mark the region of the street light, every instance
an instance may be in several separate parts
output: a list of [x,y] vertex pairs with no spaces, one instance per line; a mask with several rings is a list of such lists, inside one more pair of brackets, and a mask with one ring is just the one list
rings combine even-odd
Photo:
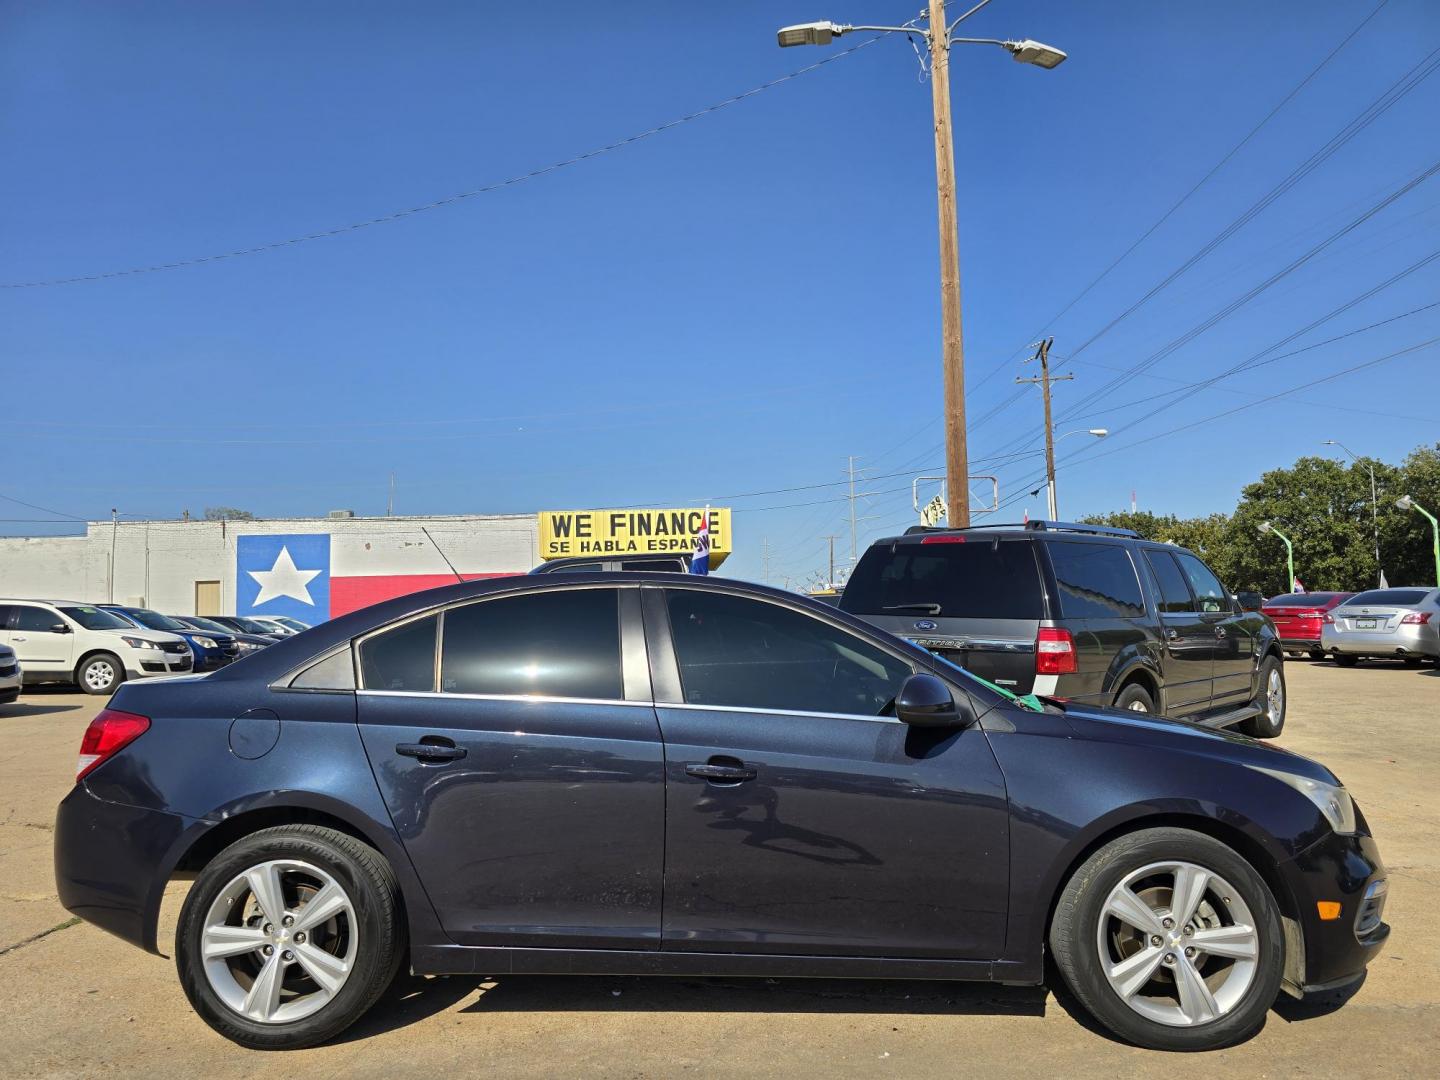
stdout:
[[[1059,521],[1058,501],[1055,480],[1052,474],[1047,480],[1047,501],[1050,520]],[[1108,436],[1109,432],[1108,428],[1094,428],[1090,429],[1077,429],[1066,433],[1056,438],[1055,444],[1067,437],[1078,434],[1087,434],[1098,439],[1102,439]]]
[[1287,551],[1287,562],[1289,577],[1287,592],[1295,591],[1296,580],[1294,568],[1293,545],[1290,539],[1276,529],[1269,520],[1260,522],[1259,531],[1263,534],[1272,533],[1285,544]]
[[958,24],[991,2],[983,0],[947,25],[944,0],[928,0],[928,26],[854,26],[822,21],[788,26],[777,32],[779,46],[824,45],[850,32],[921,34],[929,46],[936,163],[942,317],[942,341],[948,508],[948,522],[957,527],[969,526],[968,483],[964,373],[954,158],[948,68],[951,44],[978,44],[1002,47],[1018,61],[1050,70],[1067,58],[1063,51],[1029,39],[1017,41],[955,37],[953,31]]
[[1423,507],[1409,495],[1402,495],[1395,503],[1396,507],[1402,510],[1414,510],[1422,514],[1430,521],[1432,528],[1433,547],[1436,570],[1436,583],[1440,586],[1440,523],[1435,516]]
[[1384,587],[1384,575],[1381,563],[1378,522],[1377,486],[1373,465],[1363,461],[1338,440],[1328,439],[1322,444],[1339,447],[1357,463],[1365,466],[1369,473],[1371,485],[1372,501],[1372,521],[1374,540],[1374,552],[1377,569],[1377,586]]

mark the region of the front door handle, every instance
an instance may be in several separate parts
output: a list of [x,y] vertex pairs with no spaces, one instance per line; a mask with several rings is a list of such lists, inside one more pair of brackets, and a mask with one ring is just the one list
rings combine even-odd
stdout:
[[455,745],[451,740],[440,737],[427,737],[427,741],[397,744],[395,748],[397,754],[415,758],[423,763],[438,764],[463,758],[467,755],[466,749]]
[[756,770],[735,759],[713,758],[706,764],[695,763],[687,764],[685,771],[688,775],[706,780],[716,784],[736,784],[757,778]]
[[1181,635],[1177,629],[1171,627],[1165,629],[1165,636],[1167,640],[1174,641],[1179,639]]

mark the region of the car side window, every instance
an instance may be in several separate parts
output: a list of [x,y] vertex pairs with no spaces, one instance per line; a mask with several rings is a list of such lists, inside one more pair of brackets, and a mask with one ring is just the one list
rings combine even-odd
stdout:
[[364,689],[415,693],[435,691],[435,659],[438,616],[431,615],[399,626],[363,640],[358,648]]
[[520,695],[607,700],[624,700],[617,588],[574,588],[500,597],[450,608],[445,611],[442,638],[441,685],[443,692],[498,695]]
[[1120,545],[1063,541],[1049,544],[1048,550],[1060,597],[1061,614],[1066,618],[1136,618],[1144,615],[1145,608],[1134,566],[1126,549]]
[[13,605],[0,604],[0,632],[7,630],[9,621],[14,610]]
[[16,620],[13,629],[18,632],[38,633],[36,632],[51,633],[55,625],[63,621],[61,617],[45,609],[21,605],[16,605]]
[[685,703],[773,711],[793,711],[875,716],[888,712],[902,683],[913,671],[913,666],[845,630],[779,604],[703,590],[669,589],[666,599]]
[[1218,578],[1203,562],[1189,552],[1175,552],[1175,556],[1186,576],[1198,600],[1200,610],[1209,613],[1231,611],[1231,604],[1228,595]]
[[309,666],[294,677],[289,684],[290,688],[335,691],[347,691],[356,689],[353,655],[348,647]]
[[1183,613],[1197,610],[1185,577],[1181,572],[1170,552],[1147,550],[1144,555],[1153,573],[1160,592],[1160,609],[1162,613]]

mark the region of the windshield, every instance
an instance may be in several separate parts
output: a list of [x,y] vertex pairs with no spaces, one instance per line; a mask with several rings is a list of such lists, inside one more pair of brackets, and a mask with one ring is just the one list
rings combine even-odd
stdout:
[[233,632],[230,629],[214,621],[201,617],[187,617],[187,621],[190,626],[195,627],[213,632],[227,635]]
[[1044,617],[1040,578],[1031,543],[1023,541],[997,541],[983,538],[966,540],[934,537],[927,542],[872,546],[862,558],[845,587],[839,606],[846,611],[871,615],[910,615],[1037,620]]
[[83,606],[67,606],[59,608],[66,616],[84,628],[92,630],[131,629],[131,624],[119,616],[95,607]]
[[275,633],[274,629],[266,626],[257,620],[238,616],[233,618],[233,621],[241,626],[246,632],[269,635]]
[[187,629],[174,619],[156,612],[145,609],[131,609],[126,613],[137,622],[147,628],[160,631],[175,632],[183,632]]
[[1418,589],[1388,589],[1364,592],[1351,597],[1346,606],[1385,605],[1394,605],[1409,606],[1421,603],[1430,590]]

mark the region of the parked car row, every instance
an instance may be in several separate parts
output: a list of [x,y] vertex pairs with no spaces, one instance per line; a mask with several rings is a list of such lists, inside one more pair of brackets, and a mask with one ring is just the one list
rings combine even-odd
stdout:
[[[113,604],[96,605],[64,600],[0,599],[0,704],[15,700],[22,684],[49,682],[75,683],[88,694],[111,695],[125,680],[213,671],[230,664],[242,656],[299,632],[291,624],[260,625],[260,620],[168,616],[149,609]],[[231,623],[256,623],[256,632],[231,630]]]
[[1339,666],[1354,666],[1362,658],[1398,659],[1415,667],[1427,659],[1440,664],[1440,589],[1419,587],[1377,589],[1358,593],[1330,592],[1288,594],[1270,598],[1261,610],[1274,623],[1283,647],[1289,652],[1307,655],[1314,659],[1332,658]]

